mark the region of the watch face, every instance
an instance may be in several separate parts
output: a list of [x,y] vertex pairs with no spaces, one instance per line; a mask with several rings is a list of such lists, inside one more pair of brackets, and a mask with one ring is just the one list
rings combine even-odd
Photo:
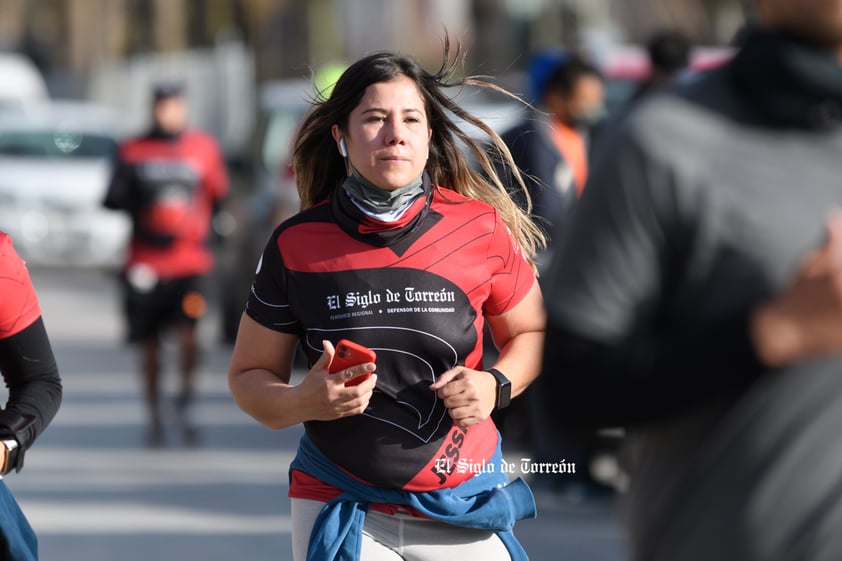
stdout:
[[498,370],[492,368],[487,371],[494,376],[497,382],[497,397],[495,406],[499,409],[505,407],[509,404],[511,395],[511,382]]
[[500,408],[507,406],[510,402],[511,394],[511,384],[508,380],[506,383],[500,385],[499,389],[498,398],[498,403],[497,407]]

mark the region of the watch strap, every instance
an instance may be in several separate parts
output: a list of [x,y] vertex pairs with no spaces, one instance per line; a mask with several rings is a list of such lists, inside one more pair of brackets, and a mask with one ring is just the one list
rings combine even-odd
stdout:
[[3,473],[8,473],[13,470],[19,472],[23,466],[25,453],[35,432],[33,426],[36,419],[33,415],[24,415],[9,408],[0,412],[0,441],[11,441],[15,443],[11,447],[4,444],[4,450],[0,451],[7,459]]
[[3,438],[0,443],[2,443],[3,465],[2,474],[4,475],[12,471],[15,467],[17,454],[18,454],[19,444],[14,438]]
[[511,398],[511,383],[509,379],[496,368],[489,368],[486,371],[493,375],[497,383],[497,390],[495,402],[495,409],[502,409],[509,405]]

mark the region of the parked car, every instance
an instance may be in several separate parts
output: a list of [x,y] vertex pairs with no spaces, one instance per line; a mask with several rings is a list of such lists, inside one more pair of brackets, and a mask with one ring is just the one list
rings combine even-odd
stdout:
[[12,52],[0,52],[0,75],[3,79],[0,83],[0,108],[17,108],[29,103],[46,101],[49,96],[45,79],[33,62],[23,54]]
[[12,235],[18,250],[29,264],[115,268],[121,264],[131,224],[125,216],[103,209],[101,205],[110,177],[119,136],[116,117],[105,108],[88,103],[71,101],[45,101],[0,111],[0,229]]

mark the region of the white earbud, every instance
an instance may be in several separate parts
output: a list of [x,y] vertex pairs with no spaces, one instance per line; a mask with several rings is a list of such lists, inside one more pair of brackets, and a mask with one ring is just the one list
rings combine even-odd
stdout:
[[342,157],[347,157],[348,155],[346,144],[345,145],[344,137],[341,137],[339,141],[339,151]]

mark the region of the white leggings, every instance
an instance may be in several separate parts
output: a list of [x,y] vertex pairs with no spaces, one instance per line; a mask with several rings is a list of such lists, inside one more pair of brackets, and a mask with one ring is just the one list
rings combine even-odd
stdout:
[[[392,515],[370,510],[365,519],[360,558],[366,561],[434,561],[460,559],[469,559],[487,561],[512,561],[508,551],[495,532],[463,528],[428,519],[415,517],[402,513]],[[292,498],[291,503],[293,561],[305,561],[309,539],[313,525],[324,503],[317,501]]]

